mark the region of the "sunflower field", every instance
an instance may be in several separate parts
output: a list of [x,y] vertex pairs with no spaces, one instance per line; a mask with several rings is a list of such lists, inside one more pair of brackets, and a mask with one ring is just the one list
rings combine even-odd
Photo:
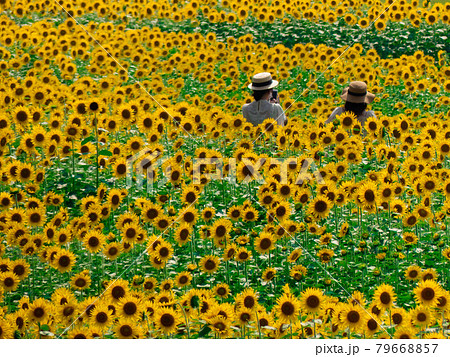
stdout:
[[[447,338],[450,333],[450,49],[449,28],[450,4],[437,1],[375,0],[0,0],[0,338],[246,338]],[[243,119],[241,106],[253,100],[247,86],[253,74],[268,71],[279,83],[279,97],[287,118],[287,126],[274,126],[271,118],[254,127]],[[340,93],[353,80],[365,81],[376,97],[370,108],[377,114],[361,126],[354,116],[345,113],[328,126],[323,124],[335,107],[341,105]]]

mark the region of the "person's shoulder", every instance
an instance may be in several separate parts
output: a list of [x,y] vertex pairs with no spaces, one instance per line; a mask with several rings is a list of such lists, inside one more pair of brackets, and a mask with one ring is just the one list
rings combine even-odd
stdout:
[[274,108],[278,111],[283,111],[283,109],[279,103],[270,103],[272,106]]
[[375,117],[376,119],[376,115],[374,111],[372,110],[368,110],[367,112],[366,110],[366,115],[364,116],[369,117]]
[[244,112],[250,109],[252,103],[247,103],[242,106],[242,111]]

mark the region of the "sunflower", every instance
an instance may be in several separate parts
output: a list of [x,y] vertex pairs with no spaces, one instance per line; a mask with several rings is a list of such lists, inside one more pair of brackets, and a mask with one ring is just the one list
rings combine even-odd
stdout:
[[268,254],[271,250],[275,249],[276,238],[271,234],[269,233],[262,232],[256,239],[254,243],[256,251],[257,251],[261,254]]
[[363,330],[366,336],[369,338],[373,337],[374,335],[380,331],[381,327],[378,321],[372,317],[368,317],[364,319]]
[[276,270],[275,268],[267,267],[263,272],[261,277],[265,282],[269,282],[273,280],[276,276],[277,271]]
[[314,288],[307,288],[301,295],[300,300],[300,304],[303,310],[309,313],[313,313],[318,312],[321,308],[325,300],[325,296],[324,296],[322,291],[318,289]]
[[109,298],[112,302],[116,303],[120,301],[120,299],[121,299],[128,296],[129,292],[129,286],[128,281],[122,279],[118,279],[110,283],[108,283],[107,287],[105,290],[105,296]]
[[141,326],[134,321],[127,319],[119,319],[114,325],[114,333],[117,338],[124,339],[128,339],[139,338],[143,336],[143,331]]
[[357,192],[357,203],[364,207],[372,207],[377,206],[378,198],[379,195],[375,183],[371,181],[367,181],[366,183],[360,186]]
[[327,217],[333,204],[332,203],[328,198],[326,195],[318,195],[317,197],[312,200],[309,204],[308,209],[308,213],[317,219],[323,219]]
[[395,308],[391,310],[391,319],[392,323],[396,326],[396,328],[400,327],[407,326],[410,320],[409,318],[409,314],[405,309],[401,308]]
[[220,218],[214,222],[210,230],[212,238],[217,239],[223,239],[227,237],[232,228],[232,224],[228,219],[224,218]]
[[168,216],[164,214],[160,214],[155,220],[155,225],[153,226],[159,230],[159,231],[164,232],[166,231],[171,224],[172,223],[172,219]]
[[63,304],[56,306],[56,310],[55,315],[57,319],[64,323],[69,324],[74,321],[77,317],[79,313],[79,308],[78,303],[76,299],[72,299],[67,302]]
[[17,169],[17,174],[19,181],[23,183],[27,182],[32,179],[34,173],[34,169],[32,165],[27,163],[20,163]]
[[63,287],[55,290],[51,297],[51,301],[56,305],[62,305],[68,302],[76,299],[74,293],[68,289]]
[[433,280],[426,280],[425,281],[421,281],[418,285],[413,291],[415,295],[415,299],[417,303],[421,304],[427,307],[436,307],[439,301],[438,300],[439,296],[441,296],[442,292],[442,287]]
[[134,244],[138,239],[139,234],[142,234],[143,232],[137,224],[133,222],[129,223],[125,223],[121,230],[122,236],[122,242],[125,242],[130,244]]
[[172,289],[174,285],[174,283],[173,279],[168,278],[160,282],[160,288],[161,292],[164,291],[170,292]]
[[218,270],[220,263],[219,257],[211,255],[206,255],[200,260],[199,265],[201,270],[206,273],[211,274],[215,273]]
[[209,222],[215,215],[216,212],[214,208],[210,207],[205,207],[207,208],[204,208],[201,214],[202,218],[205,222]]
[[18,259],[13,261],[12,261],[10,265],[10,271],[11,271],[18,276],[17,277],[21,280],[25,279],[29,274],[30,273],[29,264],[26,260],[22,259]]
[[144,205],[141,212],[141,217],[143,218],[144,222],[150,222],[154,221],[157,217],[161,215],[162,211],[161,207],[159,205],[152,203],[146,203],[148,204],[144,204]]
[[180,316],[178,312],[172,309],[166,307],[162,307],[157,309],[155,313],[154,321],[157,328],[158,328],[166,335],[170,334],[176,331],[178,327],[181,322]]
[[307,268],[302,265],[297,265],[293,267],[292,267],[290,271],[290,276],[296,280],[296,281],[300,281],[307,273]]
[[37,322],[41,322],[47,320],[53,312],[52,305],[48,303],[45,299],[41,298],[38,298],[31,303],[29,308],[28,311],[28,317],[30,321]]
[[421,278],[423,281],[428,280],[435,280],[438,278],[438,274],[434,268],[428,268],[430,269],[423,270],[422,273]]
[[242,209],[240,206],[234,205],[228,209],[227,214],[230,218],[232,221],[236,221],[242,217]]
[[12,206],[14,202],[13,198],[10,193],[6,192],[0,192],[0,205],[3,209],[7,209],[11,207]]
[[245,262],[251,259],[252,255],[250,251],[248,251],[245,247],[241,247],[237,249],[234,256],[234,259],[239,262]]
[[89,318],[90,326],[97,328],[103,331],[107,330],[113,323],[113,312],[108,307],[107,303],[100,303],[94,307]]
[[216,296],[222,298],[222,299],[227,298],[230,294],[230,288],[228,284],[224,283],[221,283],[214,286],[213,291]]
[[152,251],[152,255],[157,257],[160,261],[164,262],[164,263],[171,259],[174,251],[172,245],[168,242],[162,239],[158,240],[159,244],[155,247],[153,253]]
[[352,331],[357,331],[364,326],[367,317],[366,313],[361,306],[357,305],[350,304],[346,304],[342,309],[339,314],[339,325],[342,331],[343,330],[348,327]]
[[118,317],[124,320],[129,320],[136,321],[140,319],[142,310],[141,309],[141,300],[133,296],[126,296],[121,298],[120,298],[118,303],[116,307],[116,313]]
[[21,105],[18,105],[14,110],[12,114],[12,116],[16,123],[24,127],[26,126],[29,120],[31,120],[31,115],[28,109],[28,108],[25,107]]
[[20,280],[18,276],[16,274],[11,271],[6,271],[4,272],[0,272],[0,288],[1,288],[5,291],[15,291],[18,287]]
[[113,210],[119,207],[121,203],[123,198],[119,189],[111,189],[108,194],[107,199],[108,202]]
[[107,244],[106,244],[103,249],[103,253],[109,260],[113,260],[117,259],[120,255],[122,251],[122,245],[116,242],[112,242]]
[[186,223],[184,223],[179,226],[175,232],[175,234],[174,238],[180,247],[188,243],[191,239],[191,237],[192,229],[190,225]]
[[73,267],[75,265],[76,259],[74,253],[64,249],[60,249],[62,250],[59,250],[55,257],[55,258],[52,263],[52,266],[58,270],[61,273],[69,272]]
[[14,338],[14,329],[12,325],[9,320],[5,319],[1,319],[3,320],[0,320],[0,339],[10,339]]
[[255,208],[250,206],[250,207],[247,208],[243,210],[242,215],[244,222],[252,222],[257,221],[258,217],[258,212]]
[[428,326],[433,325],[435,319],[430,308],[426,306],[422,305],[419,306],[410,311],[411,323],[414,326],[419,326],[420,328],[424,328]]
[[438,301],[437,308],[441,311],[446,311],[448,312],[450,308],[450,292],[447,291],[443,289],[442,290],[439,297],[438,296]]
[[228,319],[227,319],[220,315],[218,315],[208,319],[209,326],[214,333],[220,338],[228,338],[232,335],[232,331],[230,327],[232,322]]
[[145,292],[149,292],[150,293],[154,291],[157,286],[158,283],[156,278],[152,277],[145,277],[142,285]]
[[127,161],[124,159],[126,158],[119,158],[114,164],[113,169],[113,173],[116,178],[121,179],[126,177],[127,175],[128,168],[127,167]]
[[184,287],[189,286],[192,280],[192,274],[189,272],[184,271],[177,274],[175,278],[175,283],[177,287]]
[[357,123],[357,119],[355,114],[351,112],[347,111],[335,117],[339,122],[344,130],[348,130],[353,128],[353,126]]
[[45,223],[45,210],[42,208],[33,208],[27,210],[27,221],[29,225],[34,227],[37,226],[43,226]]
[[224,250],[222,257],[224,261],[228,261],[234,258],[237,251],[237,245],[234,243],[227,245]]
[[241,327],[249,325],[250,321],[255,320],[255,314],[253,310],[243,307],[245,308],[240,308],[236,313],[236,317],[237,325],[241,326]]
[[402,220],[404,226],[407,227],[414,227],[418,222],[418,218],[416,214],[417,213],[411,212],[407,214],[406,213]]
[[416,337],[416,332],[414,328],[412,327],[408,327],[404,326],[406,327],[401,327],[397,329],[396,330],[394,336],[395,339],[415,339]]
[[420,280],[420,278],[422,275],[422,270],[419,266],[415,265],[412,265],[405,270],[405,278],[408,280]]
[[92,230],[94,231],[87,232],[83,239],[83,243],[87,250],[92,253],[96,253],[103,249],[103,245],[104,247],[106,240],[106,238],[100,231],[96,230]]
[[198,211],[193,207],[188,207],[187,209],[183,210],[183,211],[180,215],[181,220],[180,221],[187,224],[191,226],[195,225],[196,222],[198,217]]
[[379,309],[388,309],[392,308],[393,304],[395,303],[396,297],[393,287],[387,284],[382,283],[379,287],[378,286],[374,293],[373,299],[376,305]]
[[197,201],[199,193],[198,191],[199,191],[196,186],[189,185],[189,186],[184,187],[182,192],[181,199],[183,203],[188,205],[192,204]]
[[363,308],[366,304],[366,300],[364,294],[359,291],[355,291],[351,294],[353,295],[348,299],[347,303],[355,305],[361,305]]
[[277,299],[277,305],[274,307],[280,321],[284,323],[290,323],[295,320],[298,316],[300,311],[300,302],[295,297],[290,294],[285,293]]
[[413,245],[417,244],[418,240],[417,236],[414,233],[410,232],[405,232],[402,237],[402,238],[406,245]]
[[71,279],[71,280],[70,284],[72,289],[77,290],[84,290],[89,288],[91,284],[91,279],[87,271],[82,272],[74,275]]
[[329,263],[334,255],[334,251],[330,249],[321,249],[317,254],[317,255],[322,263],[325,264]]

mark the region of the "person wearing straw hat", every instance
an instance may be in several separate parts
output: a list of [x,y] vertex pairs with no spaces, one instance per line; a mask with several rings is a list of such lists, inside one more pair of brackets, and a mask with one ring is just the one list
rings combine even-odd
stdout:
[[266,72],[255,74],[252,78],[252,82],[248,86],[249,89],[253,91],[254,101],[243,106],[242,111],[243,117],[249,122],[256,126],[268,118],[272,118],[276,120],[278,125],[283,126],[285,125],[286,117],[282,108],[279,103],[278,99],[272,98],[273,90],[278,84],[278,81],[272,79],[271,73]]
[[367,118],[372,117],[376,117],[375,113],[371,110],[367,110],[367,105],[371,103],[375,97],[375,95],[367,91],[367,83],[360,81],[354,81],[349,84],[349,86],[343,90],[341,97],[345,102],[344,106],[342,107],[335,108],[328,118],[324,123],[327,124],[334,121],[337,116],[347,111],[351,112],[355,114],[363,129]]

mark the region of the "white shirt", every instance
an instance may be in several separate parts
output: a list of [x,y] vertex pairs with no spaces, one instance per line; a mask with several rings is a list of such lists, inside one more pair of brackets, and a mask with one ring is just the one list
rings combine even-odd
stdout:
[[[373,117],[376,118],[374,111],[370,110],[369,111],[365,111],[360,115],[356,118],[360,123],[362,128],[364,128],[364,125],[366,121],[369,117]],[[327,124],[333,121],[336,117],[337,116],[345,112],[345,108],[341,107],[336,107],[325,122],[325,124]]]
[[282,108],[279,104],[275,103],[271,103],[266,100],[259,100],[248,104],[244,104],[242,111],[243,117],[249,122],[256,126],[262,123],[265,119],[270,118],[276,119],[278,125],[283,126],[285,121],[286,117]]

